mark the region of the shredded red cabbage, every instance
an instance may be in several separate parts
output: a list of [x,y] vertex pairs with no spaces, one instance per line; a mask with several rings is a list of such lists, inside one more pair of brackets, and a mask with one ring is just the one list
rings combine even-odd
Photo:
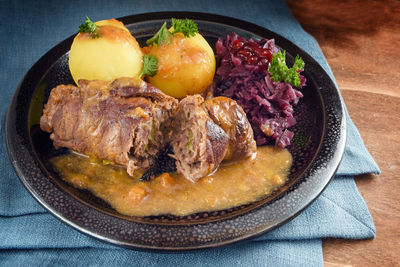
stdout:
[[[299,72],[299,76],[301,83],[299,87],[294,88],[291,84],[284,82],[274,82],[270,77],[268,70],[268,65],[271,60],[273,54],[280,52],[274,43],[274,39],[269,40],[265,39],[258,41],[251,39],[247,40],[232,32],[225,40],[219,39],[216,44],[216,56],[218,67],[216,73],[216,77],[213,92],[215,96],[225,96],[236,100],[242,107],[246,113],[254,131],[254,135],[257,145],[262,145],[269,144],[274,142],[277,147],[283,148],[290,145],[294,133],[288,129],[295,125],[296,121],[293,115],[293,106],[297,104],[300,98],[304,95],[298,90],[305,85],[306,79]],[[245,49],[250,53],[245,53]]]

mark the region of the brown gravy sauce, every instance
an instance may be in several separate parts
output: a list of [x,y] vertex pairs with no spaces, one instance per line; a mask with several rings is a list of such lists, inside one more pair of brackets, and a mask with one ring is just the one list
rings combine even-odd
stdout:
[[222,164],[214,174],[203,178],[194,183],[190,182],[178,173],[163,174],[149,182],[139,182],[142,173],[136,171],[133,177],[128,175],[125,168],[117,166],[104,164],[98,160],[73,153],[55,157],[51,161],[62,178],[74,186],[81,189],[87,189],[95,195],[108,203],[121,214],[132,216],[144,216],[165,214],[182,215],[205,211],[210,211],[226,209],[255,201],[272,193],[286,182],[292,162],[292,158],[289,151],[267,146],[257,148],[257,156],[254,160],[250,159],[230,164]]

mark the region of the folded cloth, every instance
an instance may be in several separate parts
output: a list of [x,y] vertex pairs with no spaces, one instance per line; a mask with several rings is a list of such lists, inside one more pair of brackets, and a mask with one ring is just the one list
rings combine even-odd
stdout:
[[2,42],[0,49],[0,86],[2,93],[0,100],[0,139],[0,264],[16,266],[23,265],[64,265],[69,266],[96,265],[149,265],[172,266],[180,265],[201,266],[260,266],[264,265],[279,266],[323,266],[321,239],[327,237],[359,239],[375,237],[374,224],[367,207],[357,189],[352,176],[364,173],[380,173],[378,167],[366,149],[358,132],[346,111],[348,137],[344,156],[336,176],[320,197],[302,213],[290,222],[264,235],[252,240],[224,247],[190,252],[174,253],[142,252],[118,247],[104,243],[81,233],[63,223],[51,215],[34,200],[21,184],[10,163],[4,141],[4,120],[7,106],[19,82],[31,66],[48,50],[67,37],[76,33],[77,27],[87,15],[93,20],[97,20],[148,12],[173,10],[178,11],[195,11],[221,14],[246,20],[267,28],[287,38],[310,54],[328,73],[334,79],[333,75],[316,41],[304,31],[292,15],[284,2],[277,0],[249,1],[215,1],[211,0],[195,1],[165,1],[157,0],[135,1],[108,1],[104,0],[68,1],[2,1],[0,28],[0,35]]

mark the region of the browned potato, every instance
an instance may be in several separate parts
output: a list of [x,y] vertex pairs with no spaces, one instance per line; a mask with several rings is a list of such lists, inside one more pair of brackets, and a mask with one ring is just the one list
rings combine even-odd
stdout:
[[154,77],[149,77],[149,82],[151,83],[168,95],[178,98],[183,98],[187,95],[200,94],[212,83],[215,72],[215,58],[213,50],[201,34],[197,33],[192,37],[185,38],[182,33],[176,33],[171,39],[169,44],[165,43],[160,46],[155,45],[144,48],[144,52],[149,55],[153,54],[158,60],[158,68],[157,73]]
[[94,38],[88,33],[79,33],[75,38],[71,47],[69,58],[69,65],[70,71],[74,80],[78,85],[78,79],[97,80],[113,80],[120,77],[138,77],[142,69],[143,63],[142,58],[143,54],[136,39],[132,36],[127,28],[121,22],[114,19],[95,22],[98,28],[99,37]]

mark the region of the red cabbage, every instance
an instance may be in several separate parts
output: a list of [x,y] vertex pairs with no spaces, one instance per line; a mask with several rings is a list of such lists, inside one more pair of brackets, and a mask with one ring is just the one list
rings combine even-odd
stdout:
[[254,135],[257,145],[263,145],[273,143],[278,147],[283,148],[290,144],[294,134],[288,129],[295,125],[296,121],[293,115],[293,106],[297,104],[300,98],[304,95],[298,90],[305,85],[306,79],[299,72],[299,76],[301,83],[299,87],[294,88],[291,84],[284,82],[274,82],[270,77],[268,70],[268,65],[263,65],[258,62],[250,64],[248,60],[244,57],[240,57],[237,47],[233,47],[239,42],[242,48],[243,43],[248,44],[256,50],[260,48],[269,51],[270,55],[277,53],[279,50],[274,43],[274,39],[264,39],[257,41],[251,39],[247,40],[232,32],[225,40],[219,39],[216,44],[216,52],[217,66],[214,88],[214,96],[225,96],[236,100],[242,107],[246,113],[254,131]]

